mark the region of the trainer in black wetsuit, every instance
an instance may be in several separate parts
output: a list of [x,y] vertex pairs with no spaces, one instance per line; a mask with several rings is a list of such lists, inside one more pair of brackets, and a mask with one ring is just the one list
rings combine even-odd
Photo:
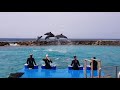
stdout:
[[72,60],[71,66],[73,66],[72,69],[75,70],[79,70],[80,63],[78,62],[80,61],[78,61],[76,56],[74,56],[74,60]]
[[34,65],[36,65],[35,59],[31,56],[33,55],[30,55],[30,58],[27,59],[28,68],[30,68],[34,69]]
[[50,60],[46,54],[46,58],[42,60],[45,62],[45,69],[51,69],[52,67],[51,68],[50,63],[52,63],[51,58]]
[[[97,68],[98,62],[95,60],[94,59],[96,59],[96,57],[93,57],[93,65],[93,70],[97,70]],[[92,61],[90,64],[91,66]]]

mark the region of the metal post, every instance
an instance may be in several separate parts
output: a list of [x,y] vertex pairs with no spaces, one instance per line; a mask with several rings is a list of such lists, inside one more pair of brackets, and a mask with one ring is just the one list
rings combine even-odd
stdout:
[[116,66],[116,79],[117,77],[117,67],[119,66]]
[[102,77],[101,76],[101,61],[98,61],[98,78]]
[[93,79],[93,61],[92,59],[91,68],[91,76]]
[[84,64],[84,73],[86,79],[87,77],[86,67],[87,65],[87,61],[85,59]]

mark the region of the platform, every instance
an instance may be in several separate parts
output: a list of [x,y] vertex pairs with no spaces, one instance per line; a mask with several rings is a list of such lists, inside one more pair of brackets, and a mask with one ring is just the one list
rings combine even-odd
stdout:
[[[64,69],[55,69],[57,70],[49,69],[44,69],[40,68],[36,69],[27,69],[24,68],[18,72],[23,72],[24,74],[19,78],[85,78],[84,71],[85,70],[69,70],[68,68]],[[87,78],[90,78],[91,76],[91,70],[87,70]],[[98,71],[96,70],[94,70],[94,77],[97,77],[98,75]],[[104,74],[105,73],[101,72],[101,76],[104,76]]]

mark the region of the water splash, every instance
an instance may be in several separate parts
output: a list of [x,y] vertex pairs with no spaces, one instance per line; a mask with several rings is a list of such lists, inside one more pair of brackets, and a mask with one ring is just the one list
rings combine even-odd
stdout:
[[73,45],[73,44],[71,40],[67,39],[67,45]]
[[40,50],[33,50],[33,52],[38,52]]
[[61,45],[59,38],[57,41],[57,45]]
[[44,51],[55,52],[63,53],[67,53],[67,50],[61,50],[57,49],[59,50],[51,49],[52,48],[46,50],[42,50]]
[[57,58],[54,60],[59,60],[61,58]]

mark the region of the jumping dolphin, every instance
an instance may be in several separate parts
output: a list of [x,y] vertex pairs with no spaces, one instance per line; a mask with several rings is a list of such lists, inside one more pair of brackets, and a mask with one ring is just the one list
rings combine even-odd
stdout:
[[55,37],[55,35],[50,32],[43,34],[48,36],[45,37],[45,40],[50,38],[51,37]]
[[39,41],[42,37],[41,35],[40,37],[38,36],[36,41]]
[[66,38],[67,40],[67,37],[62,34],[54,36],[58,39],[61,38]]
[[55,35],[53,33],[49,32],[44,34],[45,35],[49,35],[54,37]]

